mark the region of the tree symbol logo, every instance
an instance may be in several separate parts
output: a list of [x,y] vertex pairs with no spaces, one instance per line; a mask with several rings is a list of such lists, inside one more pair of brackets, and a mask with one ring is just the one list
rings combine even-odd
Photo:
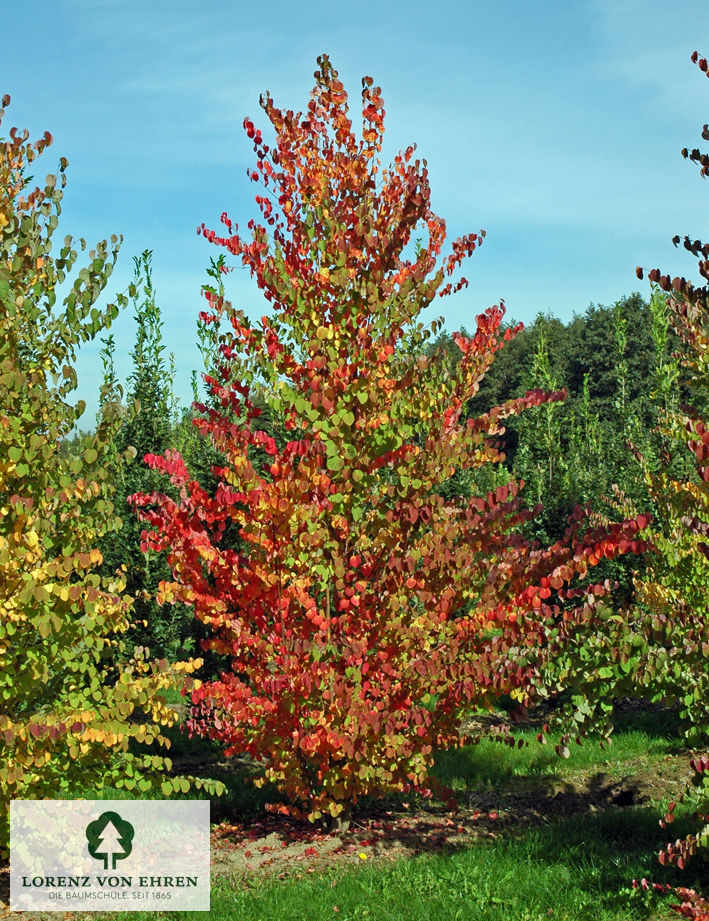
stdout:
[[89,855],[98,860],[103,860],[104,870],[116,869],[116,861],[125,859],[131,853],[134,834],[134,827],[115,812],[108,811],[103,813],[86,827],[86,833]]

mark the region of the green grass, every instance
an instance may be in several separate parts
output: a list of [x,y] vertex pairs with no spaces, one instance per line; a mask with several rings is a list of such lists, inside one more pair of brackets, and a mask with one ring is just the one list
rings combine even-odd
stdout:
[[[627,921],[651,918],[651,909],[626,891],[633,877],[667,878],[652,855],[658,841],[657,817],[652,809],[641,808],[608,814],[588,815],[574,821],[564,820],[446,853],[428,854],[386,865],[372,865],[288,879],[262,879],[232,888],[226,881],[215,881],[209,917],[223,921],[322,921],[334,919],[371,919],[375,921],[464,921],[599,921]],[[112,915],[116,919],[156,919],[158,912]],[[189,919],[206,917],[201,912],[165,912],[162,916]]]
[[[529,744],[516,750],[490,740],[460,750],[441,753],[436,760],[436,775],[459,792],[473,796],[512,796],[506,808],[513,819],[488,837],[398,860],[344,861],[325,871],[231,881],[223,877],[213,880],[211,912],[138,912],[111,914],[114,921],[166,918],[212,918],[221,921],[327,921],[351,919],[382,921],[543,921],[638,921],[670,917],[668,896],[645,899],[629,891],[633,878],[709,889],[706,867],[683,872],[659,866],[656,855],[669,834],[658,827],[659,802],[651,802],[622,808],[604,807],[566,815],[551,803],[557,781],[591,789],[598,778],[627,778],[641,770],[651,779],[681,747],[673,714],[641,711],[619,717],[613,745],[605,751],[593,740],[572,748],[569,759],[559,759],[551,745],[540,746],[533,729],[520,734]],[[257,814],[260,804],[243,784],[243,774],[235,778],[218,814],[242,818]],[[536,796],[537,816],[515,824],[514,797],[520,790]],[[201,757],[215,753],[209,742],[175,739],[180,752]],[[672,837],[684,835],[691,828],[681,819],[673,826]]]
[[[626,818],[588,817],[577,823],[560,822],[543,829],[529,830],[519,836],[475,845],[455,853],[420,856],[383,869],[373,867],[320,879],[306,878],[285,885],[272,881],[241,893],[215,892],[213,917],[226,919],[307,918],[316,920],[334,917],[333,904],[339,907],[338,917],[423,921],[430,919],[476,919],[534,921],[551,917],[558,921],[607,921],[629,917],[627,895],[621,892],[633,876],[650,874],[653,860],[648,858],[648,847],[655,836],[656,818],[645,811]],[[641,905],[635,917],[648,916]],[[611,843],[620,850],[609,857]]]
[[635,771],[642,767],[650,767],[660,756],[674,753],[680,748],[676,720],[671,713],[642,711],[636,714],[620,716],[610,745],[603,748],[596,739],[586,739],[581,745],[571,744],[569,757],[563,760],[555,752],[553,740],[541,745],[537,740],[537,728],[516,732],[514,737],[526,743],[522,748],[513,749],[499,740],[483,738],[478,744],[439,753],[436,758],[434,773],[443,782],[457,791],[495,790],[507,785],[514,777],[537,778],[556,778],[571,777],[584,773],[606,773],[612,779],[623,775],[631,763]]

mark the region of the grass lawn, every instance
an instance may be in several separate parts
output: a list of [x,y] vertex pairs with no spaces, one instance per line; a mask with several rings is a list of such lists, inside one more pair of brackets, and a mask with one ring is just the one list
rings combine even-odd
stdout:
[[514,749],[492,739],[438,756],[435,775],[457,791],[459,811],[448,812],[438,803],[415,796],[359,805],[348,833],[330,839],[315,828],[263,815],[262,803],[274,793],[253,790],[243,782],[250,769],[242,760],[225,766],[210,743],[175,738],[175,759],[180,771],[211,774],[230,781],[228,795],[213,805],[212,892],[210,912],[142,912],[74,915],[118,919],[210,918],[234,921],[332,921],[336,919],[370,919],[374,921],[543,921],[621,921],[678,917],[668,908],[673,898],[632,892],[632,880],[643,878],[709,890],[707,867],[697,866],[683,872],[658,865],[656,853],[666,840],[690,830],[681,817],[667,832],[657,826],[664,805],[681,791],[689,770],[672,714],[629,707],[618,713],[614,744],[604,751],[594,741],[573,747],[569,759],[559,759],[551,745],[539,745],[533,726],[518,734],[530,744]]

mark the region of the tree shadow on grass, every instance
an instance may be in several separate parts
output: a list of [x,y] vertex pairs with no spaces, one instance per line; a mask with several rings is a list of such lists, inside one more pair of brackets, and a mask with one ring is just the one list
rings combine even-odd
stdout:
[[[523,848],[526,861],[542,865],[564,865],[586,890],[602,892],[605,905],[621,910],[628,907],[628,890],[634,879],[646,878],[654,882],[706,891],[709,887],[709,867],[700,861],[693,862],[683,871],[671,866],[661,866],[656,855],[666,841],[668,833],[659,827],[657,810],[646,805],[627,808],[610,808],[604,811],[580,813],[555,818],[547,824],[522,827],[516,832],[511,829],[505,846]],[[693,828],[690,821],[684,819],[677,822],[672,834],[683,836]]]
[[[437,753],[433,773],[444,784],[469,791],[494,790],[516,783],[522,786],[536,783],[535,777],[550,777],[559,780],[570,774],[587,774],[603,768],[619,776],[624,772],[648,771],[649,765],[669,763],[672,755],[689,753],[682,740],[678,713],[674,709],[651,705],[642,701],[629,700],[619,702],[613,715],[614,729],[611,745],[602,750],[598,739],[588,738],[580,749],[571,744],[571,757],[568,762],[556,754],[553,736],[550,744],[539,744],[535,736],[542,726],[537,714],[528,722],[514,724],[502,713],[478,716],[471,720],[472,732],[480,732],[474,744]],[[665,790],[660,790],[653,799],[662,799]],[[676,764],[672,771],[676,778],[679,769]],[[651,787],[647,777],[645,787]]]
[[662,739],[676,741],[678,749],[682,747],[682,729],[678,708],[655,705],[642,700],[626,699],[616,703],[613,714],[614,731],[618,733],[641,732],[652,739]]

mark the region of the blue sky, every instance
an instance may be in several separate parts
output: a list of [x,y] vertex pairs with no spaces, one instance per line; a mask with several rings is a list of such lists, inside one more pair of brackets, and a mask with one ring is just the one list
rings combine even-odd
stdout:
[[[436,4],[414,0],[308,0],[259,3],[183,0],[30,0],[5,6],[0,92],[13,96],[2,130],[14,125],[37,134],[49,129],[56,138],[39,171],[52,172],[60,155],[70,161],[60,232],[85,237],[90,245],[116,232],[125,238],[110,292],[125,289],[132,275],[132,256],[153,249],[154,282],[165,322],[165,343],[177,358],[177,396],[189,403],[191,369],[202,370],[194,333],[207,264],[219,251],[196,234],[197,224],[216,226],[223,210],[245,227],[257,189],[245,176],[253,154],[241,124],[247,114],[268,134],[257,98],[267,89],[281,108],[305,108],[318,54],[327,51],[357,106],[361,77],[369,73],[382,88],[388,117],[384,162],[412,141],[429,165],[434,210],[446,219],[450,238],[485,227],[488,237],[466,266],[470,288],[429,308],[430,321],[442,310],[449,329],[474,325],[475,314],[504,298],[511,318],[530,322],[540,310],[567,319],[594,303],[609,304],[634,290],[649,291],[635,276],[635,265],[693,276],[693,260],[669,242],[675,233],[707,237],[707,199],[696,169],[678,155],[682,146],[701,146],[701,125],[709,119],[709,83],[688,58],[694,49],[709,55],[709,4],[704,0],[499,0],[441,0]],[[99,342],[81,348],[78,395],[88,401],[85,427],[92,423],[100,379]],[[231,299],[255,318],[265,311],[259,292],[245,271],[238,268],[227,281]],[[129,311],[114,324],[119,374],[127,375],[134,327]]]

